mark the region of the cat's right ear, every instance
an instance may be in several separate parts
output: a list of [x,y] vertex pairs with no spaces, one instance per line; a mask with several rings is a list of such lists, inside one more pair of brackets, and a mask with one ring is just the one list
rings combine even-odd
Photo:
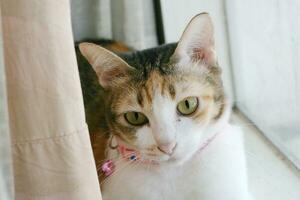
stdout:
[[109,88],[113,82],[113,80],[117,78],[119,79],[125,77],[128,72],[128,70],[132,69],[125,61],[113,53],[95,44],[91,43],[82,43],[78,46],[82,54],[92,66],[96,73],[98,77],[100,85],[104,88]]
[[176,49],[172,57],[175,61],[179,61],[183,60],[187,62],[201,62],[209,66],[216,65],[217,61],[215,51],[214,30],[212,20],[208,13],[201,13],[192,18],[192,19],[187,26],[179,41]]

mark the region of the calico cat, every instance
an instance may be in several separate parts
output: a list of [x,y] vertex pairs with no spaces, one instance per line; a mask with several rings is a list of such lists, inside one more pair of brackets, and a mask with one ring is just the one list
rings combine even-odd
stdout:
[[[82,54],[90,64],[96,73],[87,69],[86,63],[79,63],[88,121],[99,121],[99,130],[103,133],[107,133],[108,141],[106,148],[106,157],[101,168],[101,172],[105,177],[101,187],[104,200],[158,200],[162,199],[171,200],[246,200],[250,199],[248,191],[246,169],[242,131],[228,123],[231,107],[230,103],[225,94],[221,78],[221,71],[216,58],[212,21],[207,13],[203,13],[194,17],[187,26],[179,42],[137,52],[115,54],[97,45],[90,43],[81,43],[79,47]],[[102,111],[93,117],[88,114]]]

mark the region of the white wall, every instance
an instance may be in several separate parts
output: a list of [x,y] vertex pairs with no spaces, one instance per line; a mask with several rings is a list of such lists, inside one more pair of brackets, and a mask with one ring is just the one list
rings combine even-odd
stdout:
[[223,0],[161,0],[163,19],[166,42],[173,42],[178,41],[180,37],[186,26],[193,16],[202,12],[208,12],[211,16],[213,20],[215,28],[215,34],[216,44],[218,59],[219,63],[223,70],[223,78],[226,91],[230,98],[234,99],[231,81],[231,70],[230,55],[228,46],[227,37],[228,39],[225,13],[225,9]]
[[237,105],[256,125],[300,167],[300,21],[299,19],[300,1],[296,0],[288,0],[284,1],[272,0],[265,1],[257,0],[246,1],[232,0],[227,0],[227,8],[230,40],[233,69],[233,74]]

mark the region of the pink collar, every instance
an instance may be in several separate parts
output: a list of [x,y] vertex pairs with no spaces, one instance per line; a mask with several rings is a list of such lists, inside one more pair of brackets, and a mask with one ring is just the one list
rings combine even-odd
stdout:
[[[140,152],[131,148],[125,146],[122,142],[118,142],[118,145],[114,148],[116,148],[123,159],[132,162],[139,161],[139,163],[155,165],[159,165],[159,163],[160,162],[149,159],[143,159],[140,154]],[[115,166],[112,160],[110,159],[109,158],[101,167],[101,171],[105,174],[103,175],[108,176],[110,175],[114,172]],[[217,132],[211,137],[207,139],[206,140],[199,148],[199,151],[198,149],[197,153],[201,153],[205,148],[209,146],[214,139],[218,136],[220,132]]]

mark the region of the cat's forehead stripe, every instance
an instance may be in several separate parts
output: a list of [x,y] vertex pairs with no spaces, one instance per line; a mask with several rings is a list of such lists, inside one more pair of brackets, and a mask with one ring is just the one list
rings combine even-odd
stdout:
[[144,106],[144,102],[143,97],[141,93],[141,90],[138,90],[137,95],[137,100],[138,104],[142,107]]
[[148,102],[151,103],[152,101],[152,91],[150,86],[152,86],[150,84],[146,84],[143,88],[144,93],[142,93],[146,95],[145,96]]
[[164,79],[162,79],[161,88],[161,94],[163,97],[165,92],[165,88],[166,80]]
[[172,98],[173,99],[174,99],[176,95],[176,91],[174,86],[170,83],[168,89],[170,94]]
[[160,94],[163,96],[169,95],[172,99],[175,99],[176,93],[175,88],[172,82],[172,78],[164,76],[159,73],[154,71],[145,82],[145,83],[139,86],[138,87],[136,91],[136,96],[137,102],[141,107],[145,107],[145,102],[149,104],[151,104],[153,100],[153,96],[155,92],[155,91],[160,90]]
[[163,96],[167,96],[167,95],[172,97],[172,99],[174,99],[176,94],[175,89],[175,88],[172,82],[173,78],[172,79],[171,75],[165,76],[167,75],[163,75],[157,71],[153,71],[148,81],[147,81],[150,86],[151,84],[151,98],[153,98],[154,90],[160,90],[160,94]]

